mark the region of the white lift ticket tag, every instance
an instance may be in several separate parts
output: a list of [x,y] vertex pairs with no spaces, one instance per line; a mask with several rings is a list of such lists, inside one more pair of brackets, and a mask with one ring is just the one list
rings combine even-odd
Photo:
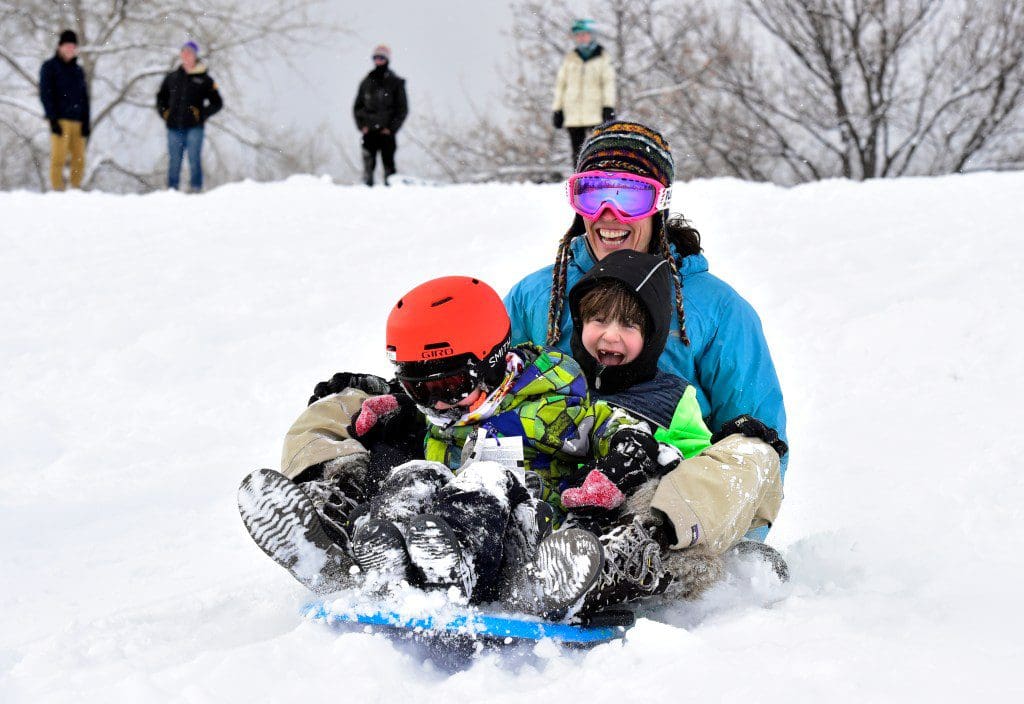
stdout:
[[483,428],[479,428],[476,437],[472,454],[477,460],[492,461],[497,462],[508,468],[518,472],[521,478],[525,476],[525,465],[522,438],[518,436],[500,437],[502,438],[487,437],[486,432]]

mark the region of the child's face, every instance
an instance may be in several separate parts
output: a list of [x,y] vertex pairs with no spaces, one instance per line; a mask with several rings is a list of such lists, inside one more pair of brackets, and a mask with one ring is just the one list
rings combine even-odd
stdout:
[[599,317],[585,320],[581,333],[582,343],[587,352],[601,364],[607,366],[614,366],[630,363],[638,357],[643,348],[643,337],[639,326],[626,323],[620,320],[612,320]]

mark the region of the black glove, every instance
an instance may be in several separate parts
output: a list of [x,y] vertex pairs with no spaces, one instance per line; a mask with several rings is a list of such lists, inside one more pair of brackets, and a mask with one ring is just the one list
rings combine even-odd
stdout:
[[660,468],[658,463],[659,443],[651,434],[632,428],[624,428],[611,436],[609,453],[594,464],[594,468],[599,470],[625,494],[629,494],[650,478],[660,475]]
[[558,110],[553,112],[552,123],[555,129],[560,129],[563,127],[564,121],[564,114],[562,110]]
[[762,440],[773,448],[778,454],[781,459],[788,451],[788,445],[779,438],[776,430],[767,426],[757,419],[749,415],[745,414],[726,422],[711,438],[711,443],[714,444],[726,437],[733,434],[741,434],[747,437],[757,438]]
[[50,120],[51,131],[54,135],[59,136],[63,136],[63,131],[58,119]]
[[602,107],[602,122],[609,122],[615,120],[615,111],[613,107]]
[[91,133],[91,128],[88,122],[82,122],[81,134],[83,138],[88,138]]
[[333,375],[330,380],[320,382],[316,385],[307,405],[311,404],[323,398],[340,392],[347,388],[353,388],[361,390],[371,395],[387,394],[392,390],[387,381],[380,377],[374,375],[345,372],[340,372]]
[[348,429],[349,437],[360,441],[366,449],[371,450],[381,441],[400,448],[409,437],[418,437],[420,431],[425,428],[425,421],[412,399],[405,394],[385,394],[367,398],[352,418]]

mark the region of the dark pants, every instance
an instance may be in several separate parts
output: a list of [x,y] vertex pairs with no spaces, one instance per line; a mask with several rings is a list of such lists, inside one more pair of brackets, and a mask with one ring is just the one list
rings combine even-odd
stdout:
[[201,164],[201,151],[205,129],[201,126],[189,128],[167,128],[169,161],[168,166],[168,187],[172,189],[179,189],[180,175],[183,159],[183,155],[187,152],[189,163],[191,190],[195,192],[202,191],[203,179]]
[[581,148],[584,142],[590,135],[596,126],[585,126],[581,127],[570,127],[566,128],[569,134],[572,150],[572,165],[574,170],[578,161]]
[[508,559],[523,560],[532,556],[522,546],[535,546],[539,538],[534,503],[540,501],[531,496],[517,473],[490,463],[477,463],[468,466],[454,477],[449,469],[440,463],[417,460],[400,466],[381,485],[380,493],[370,501],[370,515],[400,524],[419,514],[430,513],[444,519],[453,529],[464,555],[471,556],[476,570],[477,580],[472,596],[475,601],[493,598],[502,569]]
[[364,183],[369,186],[373,186],[377,152],[380,153],[384,171],[384,180],[386,186],[388,182],[387,179],[396,172],[394,161],[394,157],[396,150],[396,139],[393,133],[385,134],[378,130],[371,130],[362,136],[362,152],[364,164]]

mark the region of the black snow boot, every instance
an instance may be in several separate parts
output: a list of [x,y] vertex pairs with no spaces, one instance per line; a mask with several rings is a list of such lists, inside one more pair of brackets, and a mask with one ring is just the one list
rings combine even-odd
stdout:
[[442,517],[430,514],[415,516],[406,526],[406,544],[410,560],[419,573],[421,585],[426,588],[440,588],[457,587],[467,599],[472,596],[477,577],[471,558],[462,548],[459,540],[451,525]]
[[504,586],[500,601],[507,609],[539,616],[552,620],[560,620],[574,615],[585,598],[596,586],[604,564],[603,548],[598,538],[591,533],[577,529],[564,529],[548,535],[538,546],[533,560],[525,564]]
[[326,593],[359,586],[361,579],[353,561],[342,547],[334,542],[322,523],[313,503],[304,491],[281,473],[267,469],[260,469],[243,478],[237,494],[238,508],[245,526],[256,544],[277,563],[289,571],[295,579],[314,592]]
[[618,526],[600,536],[604,558],[603,567],[597,580],[578,605],[570,611],[575,614],[586,615],[600,610],[664,592],[672,579],[665,570],[662,561],[661,546],[647,526],[635,516],[630,523]]
[[410,571],[411,566],[404,537],[396,524],[391,521],[380,518],[369,518],[355,530],[352,540],[352,552],[357,564],[377,586],[386,587],[404,580],[409,581],[411,576]]
[[351,540],[351,525],[350,516],[357,505],[338,485],[334,480],[316,480],[312,481],[301,482],[297,485],[304,491],[312,502],[324,529],[335,544],[349,552]]

